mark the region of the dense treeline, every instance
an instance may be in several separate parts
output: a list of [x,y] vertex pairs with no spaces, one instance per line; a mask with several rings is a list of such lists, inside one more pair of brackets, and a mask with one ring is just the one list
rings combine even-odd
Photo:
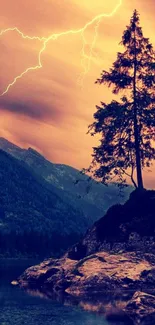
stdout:
[[3,232],[1,229],[0,234],[0,257],[18,257],[22,256],[29,257],[39,257],[43,258],[49,256],[59,256],[70,246],[77,241],[78,241],[79,237],[75,232],[71,234],[66,236],[57,232],[53,233],[43,232],[29,231],[18,232],[14,230],[10,230],[9,232]]

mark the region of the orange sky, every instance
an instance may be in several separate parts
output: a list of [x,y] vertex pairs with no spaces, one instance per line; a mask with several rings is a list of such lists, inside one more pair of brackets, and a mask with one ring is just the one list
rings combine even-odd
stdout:
[[[90,62],[90,68],[83,80],[83,89],[78,84],[78,77],[84,71],[82,57],[82,33],[62,36],[55,40],[49,41],[44,52],[41,57],[43,68],[27,73],[10,88],[8,93],[0,98],[1,117],[0,122],[0,135],[26,148],[30,146],[35,148],[52,161],[68,164],[78,168],[87,167],[91,160],[92,146],[97,143],[95,139],[86,134],[88,125],[92,122],[96,104],[111,99],[111,92],[103,86],[95,85],[95,81],[100,75],[102,69],[108,69],[116,57],[123,31],[128,23],[135,7],[140,13],[144,35],[149,38],[155,46],[155,21],[154,17],[155,7],[155,0],[122,0],[122,5],[114,16],[109,18],[102,18],[98,31],[98,35],[94,49],[94,56]],[[95,16],[104,13],[110,13],[121,0],[56,0],[17,0],[13,1],[7,0],[1,1],[0,20],[0,30],[16,27],[29,36],[49,37],[52,33],[60,33],[71,29],[75,30],[81,28]],[[0,37],[0,69],[1,73],[0,92],[1,94],[15,77],[22,73],[25,69],[38,64],[38,54],[43,45],[41,41],[24,39],[16,32],[7,32]],[[90,46],[93,40],[95,24],[91,24],[84,32],[85,41],[89,44],[85,46],[85,53],[89,55]],[[146,185],[151,184],[155,181],[155,172],[146,174]]]

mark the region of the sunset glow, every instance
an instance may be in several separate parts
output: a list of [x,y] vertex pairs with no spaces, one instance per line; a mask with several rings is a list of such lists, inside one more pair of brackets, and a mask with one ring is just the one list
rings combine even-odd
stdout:
[[[111,91],[103,86],[93,84],[103,69],[108,70],[115,59],[120,47],[119,43],[124,29],[129,23],[130,18],[135,8],[139,10],[144,36],[149,37],[154,46],[155,44],[154,32],[155,28],[154,11],[155,7],[154,0],[139,0],[127,1],[115,0],[107,1],[99,0],[95,2],[91,0],[75,0],[63,1],[43,0],[39,5],[36,0],[18,1],[14,4],[7,0],[1,6],[0,33],[0,39],[1,57],[0,61],[1,73],[0,97],[1,117],[1,131],[0,135],[17,144],[26,148],[30,146],[35,148],[46,156],[50,160],[71,165],[77,168],[88,167],[91,159],[92,146],[98,141],[86,134],[88,125],[92,122],[95,108],[101,101],[109,101],[112,97]],[[150,185],[150,175],[153,182],[154,173],[147,173],[146,178]]]

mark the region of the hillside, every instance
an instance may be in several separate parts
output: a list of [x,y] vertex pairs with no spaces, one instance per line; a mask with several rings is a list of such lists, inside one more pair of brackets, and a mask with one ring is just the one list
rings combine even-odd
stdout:
[[35,150],[31,148],[26,149],[22,149],[7,140],[3,138],[0,138],[0,148],[7,152],[16,158],[23,161],[37,173],[38,175],[43,177],[48,183],[48,184],[53,186],[51,191],[53,191],[55,187],[55,192],[66,201],[69,201],[75,209],[80,209],[87,218],[94,221],[97,220],[105,214],[108,208],[114,204],[119,203],[124,203],[133,189],[132,187],[125,188],[123,192],[123,197],[120,196],[118,188],[113,184],[109,185],[108,187],[91,179],[91,180],[85,175],[81,174],[79,170],[69,166],[61,164],[55,164],[51,162],[46,159],[40,154]]
[[87,232],[81,241],[70,250],[69,256],[74,259],[80,259],[92,254],[97,251],[107,250],[116,252],[121,251],[133,251],[138,250],[142,252],[147,251],[155,254],[155,190],[146,190],[140,191],[136,190],[131,193],[128,201],[123,205],[118,204],[113,206],[107,211],[106,215],[97,221]]
[[36,175],[27,165],[14,158],[2,150],[0,150],[0,254],[5,255],[7,254],[13,256],[17,254],[29,254],[27,255],[38,254],[41,256],[46,256],[50,254],[60,253],[64,249],[75,242],[87,228],[92,220],[85,217],[80,210],[76,209],[57,195],[54,191],[51,186],[48,188],[47,183]]

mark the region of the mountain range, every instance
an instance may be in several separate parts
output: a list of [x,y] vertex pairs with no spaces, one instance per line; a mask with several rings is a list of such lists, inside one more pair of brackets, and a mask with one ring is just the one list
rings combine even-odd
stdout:
[[56,164],[49,161],[33,148],[23,149],[3,138],[0,138],[0,238],[0,253],[3,254],[7,253],[13,255],[17,253],[26,254],[44,254],[44,251],[50,254],[61,253],[62,249],[66,249],[69,245],[74,244],[93,222],[100,218],[112,204],[123,203],[128,197],[133,187],[129,187],[124,190],[124,196],[120,198],[118,188],[113,184],[106,186],[91,179],[87,176],[80,173],[80,171],[72,167],[62,164]]

